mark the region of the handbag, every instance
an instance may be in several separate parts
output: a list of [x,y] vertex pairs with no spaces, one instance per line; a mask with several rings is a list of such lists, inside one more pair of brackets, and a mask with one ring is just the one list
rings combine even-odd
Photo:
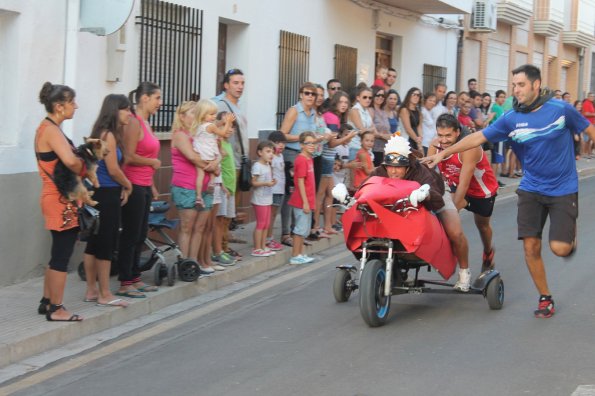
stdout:
[[[251,190],[251,182],[252,178],[251,171],[251,164],[245,153],[240,127],[238,122],[237,125],[237,129],[238,139],[240,146],[241,152],[240,171],[239,175],[238,186],[240,190],[245,192]],[[222,100],[226,105],[231,113],[235,115],[229,104],[226,100]]]
[[83,204],[77,211],[79,227],[80,228],[79,237],[80,241],[87,241],[90,236],[93,236],[98,234],[100,226],[100,211],[92,206],[85,204]]

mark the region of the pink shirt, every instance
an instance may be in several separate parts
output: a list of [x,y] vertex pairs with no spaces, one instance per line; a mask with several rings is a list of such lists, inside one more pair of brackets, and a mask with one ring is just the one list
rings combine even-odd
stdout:
[[[159,141],[148,127],[143,119],[137,115],[131,115],[134,117],[140,122],[143,132],[143,138],[138,141],[135,154],[145,158],[156,159],[158,158],[160,147],[160,143]],[[124,165],[123,172],[132,184],[140,186],[151,186],[153,183],[153,177],[155,170],[152,166],[146,165]]]
[[[196,166],[191,161],[187,159],[179,149],[172,147],[171,150],[172,172],[172,177],[171,184],[177,187],[194,190],[196,189],[197,173]],[[206,173],[204,179],[202,191],[207,189],[210,177],[208,173]],[[191,145],[193,140],[188,131],[178,130],[173,133],[182,133],[186,135]]]

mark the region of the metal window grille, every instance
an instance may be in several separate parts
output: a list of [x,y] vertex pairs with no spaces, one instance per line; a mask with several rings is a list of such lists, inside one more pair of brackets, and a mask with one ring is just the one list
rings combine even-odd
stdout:
[[446,83],[447,68],[433,65],[424,64],[423,69],[423,92],[426,93],[433,92],[435,84],[440,83]]
[[279,73],[277,119],[277,128],[280,127],[286,111],[290,107],[295,104],[299,96],[299,88],[303,83],[308,81],[309,73],[310,37],[284,31],[280,31],[279,58]]
[[338,79],[341,82],[343,91],[348,92],[348,93],[356,86],[357,80],[357,48],[350,47],[337,44],[335,46],[335,63],[334,78]]
[[162,102],[162,107],[150,120],[151,124],[156,132],[164,132],[170,129],[177,106],[185,100],[196,99],[200,96],[201,62],[202,58],[202,37],[203,11],[158,0],[142,0],[140,15],[136,17],[136,24],[140,26],[140,43],[139,82],[148,81],[158,84],[161,88]]

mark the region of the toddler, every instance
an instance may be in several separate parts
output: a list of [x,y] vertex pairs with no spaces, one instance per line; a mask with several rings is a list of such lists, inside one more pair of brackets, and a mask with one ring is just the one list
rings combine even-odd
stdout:
[[256,218],[256,225],[253,236],[254,240],[254,248],[251,255],[257,257],[267,257],[275,254],[275,252],[266,247],[266,238],[271,218],[271,206],[273,202],[273,192],[272,187],[276,185],[276,181],[273,177],[271,165],[274,155],[275,145],[269,140],[258,143],[257,152],[258,160],[252,165],[252,197],[251,202],[253,206]]

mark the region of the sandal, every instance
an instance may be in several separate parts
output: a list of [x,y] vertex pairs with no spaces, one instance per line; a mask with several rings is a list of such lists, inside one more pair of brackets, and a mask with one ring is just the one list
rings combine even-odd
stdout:
[[41,301],[40,299],[40,304],[38,308],[38,314],[42,315],[46,315],[49,309],[48,310],[50,303],[50,299],[45,297],[42,297]]
[[283,238],[282,236],[281,243],[284,245],[291,247],[293,247],[293,240],[291,236],[284,236]]
[[49,309],[46,314],[46,320],[48,321],[65,322],[75,322],[82,321],[83,319],[80,315],[76,314],[71,315],[68,319],[56,319],[52,318],[51,314],[61,309],[65,309],[62,304],[49,304]]

